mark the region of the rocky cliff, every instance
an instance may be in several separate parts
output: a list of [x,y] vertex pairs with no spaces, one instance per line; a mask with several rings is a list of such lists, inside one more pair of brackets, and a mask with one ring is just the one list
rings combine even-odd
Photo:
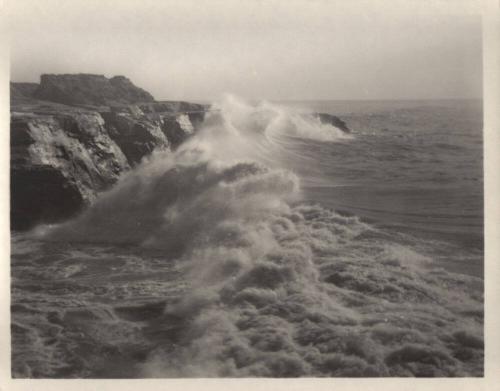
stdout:
[[11,99],[22,99],[33,98],[36,90],[38,89],[39,85],[38,83],[16,83],[10,82],[10,95]]
[[130,167],[123,153],[104,128],[104,121],[98,113],[71,110],[54,113],[13,113],[11,117],[11,224],[13,229],[26,229],[39,222],[54,222],[68,217],[77,212],[85,205],[93,201],[98,191],[104,190],[118,179],[119,175]]
[[[107,79],[103,76],[85,75],[43,75],[40,85],[33,83],[11,83],[11,227],[15,230],[28,229],[39,223],[51,223],[63,220],[77,213],[96,198],[98,194],[113,185],[121,175],[155,150],[167,150],[175,148],[193,132],[204,117],[205,106],[183,102],[155,102],[148,93],[132,85],[128,79],[121,77]],[[129,104],[137,99],[141,104]]]

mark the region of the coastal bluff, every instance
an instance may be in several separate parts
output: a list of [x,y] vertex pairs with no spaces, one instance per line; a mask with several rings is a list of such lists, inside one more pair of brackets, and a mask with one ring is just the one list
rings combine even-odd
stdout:
[[104,75],[82,74],[65,74],[61,75],[45,74],[40,77],[40,83],[37,89],[33,93],[33,98],[66,104],[80,104],[101,105],[124,104],[132,104],[138,102],[153,102],[154,98],[150,93],[136,86],[127,78],[123,76],[115,76],[108,79]]
[[196,103],[155,101],[151,94],[136,86],[128,79],[122,76],[116,76],[109,79],[101,75],[76,74],[72,75],[42,75],[39,83],[11,83],[11,118],[10,122],[11,144],[11,228],[15,230],[27,230],[40,223],[54,223],[68,218],[76,214],[92,202],[99,193],[108,189],[117,182],[122,174],[138,164],[155,150],[173,150],[196,130],[203,120],[207,107]]

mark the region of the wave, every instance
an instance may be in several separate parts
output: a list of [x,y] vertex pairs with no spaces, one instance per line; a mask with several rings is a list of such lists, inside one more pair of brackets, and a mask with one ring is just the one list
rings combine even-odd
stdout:
[[162,316],[150,326],[157,335],[166,335],[140,366],[141,376],[154,377],[187,376],[449,376],[478,375],[482,370],[482,332],[481,295],[473,290],[475,278],[451,274],[441,269],[425,270],[433,261],[353,216],[344,216],[319,206],[302,201],[299,176],[287,169],[285,156],[287,139],[291,137],[334,142],[344,137],[342,132],[315,120],[268,103],[249,105],[229,96],[209,114],[202,129],[174,153],[158,153],[122,179],[115,188],[101,196],[94,205],[76,219],[57,226],[40,228],[36,234],[44,240],[138,245],[161,250],[166,262],[177,262],[182,266],[186,289],[182,298],[166,306]]
[[141,165],[123,177],[111,191],[103,194],[92,207],[75,220],[53,227],[39,227],[36,235],[50,239],[63,239],[77,241],[139,244],[149,246],[165,247],[172,236],[183,235],[182,241],[194,241],[198,232],[203,236],[204,228],[199,222],[205,222],[208,227],[218,222],[233,219],[259,219],[272,210],[280,212],[287,203],[300,197],[299,177],[288,169],[288,151],[285,145],[287,138],[296,137],[333,142],[348,136],[332,125],[322,124],[317,117],[292,112],[283,107],[264,102],[254,105],[248,104],[232,96],[227,96],[222,102],[213,105],[200,131],[174,152],[157,152]]

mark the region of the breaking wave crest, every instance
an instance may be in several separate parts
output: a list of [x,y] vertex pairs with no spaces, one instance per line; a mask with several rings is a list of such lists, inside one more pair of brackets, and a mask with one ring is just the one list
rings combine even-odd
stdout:
[[342,131],[330,125],[321,124],[318,118],[305,116],[265,102],[252,106],[230,96],[213,106],[204,123],[203,127],[196,135],[174,152],[157,152],[147,161],[128,174],[110,191],[102,195],[94,205],[77,219],[53,228],[38,230],[45,237],[86,241],[136,244],[158,247],[169,247],[174,237],[177,244],[184,243],[186,248],[198,240],[212,241],[210,230],[218,224],[228,224],[232,221],[260,221],[269,213],[281,213],[291,201],[297,200],[300,196],[299,178],[287,169],[285,157],[287,151],[283,144],[287,138],[294,137],[334,141],[345,136]]
[[478,375],[482,367],[482,327],[481,296],[470,287],[477,282],[474,278],[452,274],[440,269],[424,269],[432,261],[394,238],[362,222],[355,216],[347,217],[301,200],[299,177],[284,166],[282,158],[289,136],[333,142],[343,136],[341,131],[267,103],[251,106],[230,97],[221,103],[207,118],[203,129],[174,153],[158,153],[124,178],[77,219],[39,232],[46,240],[140,245],[162,250],[166,262],[177,262],[182,269],[186,288],[179,300],[167,305],[161,317],[148,326],[151,335],[161,336],[140,367],[141,376],[165,377],[178,376],[439,376]]

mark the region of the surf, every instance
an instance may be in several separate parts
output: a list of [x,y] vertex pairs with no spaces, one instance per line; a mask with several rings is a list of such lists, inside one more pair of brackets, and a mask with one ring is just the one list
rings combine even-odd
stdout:
[[[403,234],[390,234],[362,221],[355,215],[347,216],[305,199],[301,186],[302,177],[289,164],[302,165],[312,156],[304,156],[297,145],[345,142],[347,138],[340,130],[319,124],[316,119],[267,102],[248,104],[232,96],[213,106],[200,130],[175,151],[158,152],[123,177],[113,189],[101,195],[91,207],[75,219],[56,226],[40,227],[35,234],[38,241],[75,246],[108,246],[102,262],[109,262],[109,254],[129,246],[138,267],[147,261],[151,249],[165,266],[175,268],[180,294],[174,298],[165,295],[163,307],[147,325],[145,332],[155,336],[143,360],[134,364],[134,377],[275,376],[454,376],[472,373],[481,356],[482,328],[477,312],[481,298],[474,289],[477,280],[472,277],[457,275],[435,267],[432,259],[416,250],[415,239]],[[118,322],[125,329],[131,325]]]

